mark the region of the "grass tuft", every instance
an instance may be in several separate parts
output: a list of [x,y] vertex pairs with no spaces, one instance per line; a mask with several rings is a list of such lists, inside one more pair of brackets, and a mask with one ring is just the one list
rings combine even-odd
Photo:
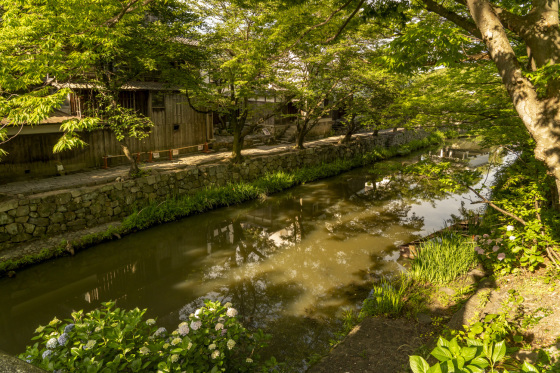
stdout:
[[477,255],[474,249],[474,243],[470,241],[466,238],[455,234],[447,234],[435,238],[420,245],[417,255],[411,262],[410,276],[416,281],[421,282],[427,282],[435,284],[444,284],[452,281],[459,276],[464,274],[477,265],[478,261]]

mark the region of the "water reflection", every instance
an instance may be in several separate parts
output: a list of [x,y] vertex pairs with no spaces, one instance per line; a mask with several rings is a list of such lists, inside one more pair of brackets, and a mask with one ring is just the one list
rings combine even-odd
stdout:
[[0,348],[15,354],[23,350],[37,325],[46,323],[55,316],[66,319],[73,310],[91,310],[104,301],[116,299],[121,308],[148,308],[149,317],[158,317],[158,323],[169,328],[191,313],[207,299],[233,302],[247,326],[264,328],[275,335],[270,351],[281,360],[290,358],[294,369],[305,368],[305,357],[326,347],[339,325],[334,317],[343,307],[353,305],[363,298],[364,286],[373,276],[400,270],[397,246],[440,228],[451,214],[457,214],[462,197],[444,193],[436,186],[394,173],[390,175],[379,174],[380,163],[375,166],[353,171],[331,179],[302,186],[260,201],[215,211],[151,229],[89,250],[74,257],[61,259],[23,271],[14,279],[0,279]]

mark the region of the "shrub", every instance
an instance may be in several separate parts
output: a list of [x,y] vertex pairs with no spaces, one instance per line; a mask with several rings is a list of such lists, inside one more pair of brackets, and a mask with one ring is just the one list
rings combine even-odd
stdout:
[[409,272],[412,278],[417,281],[422,281],[437,284],[448,283],[477,265],[477,254],[474,248],[474,244],[463,237],[455,234],[448,234],[440,236],[421,244],[418,250],[417,255],[411,262],[411,268]]
[[103,308],[85,314],[81,311],[72,313],[72,319],[64,323],[55,318],[46,326],[40,326],[36,331],[37,335],[31,339],[39,341],[28,348],[19,358],[48,371],[67,372],[144,372],[148,371],[175,372],[243,372],[255,370],[258,359],[257,350],[265,345],[266,336],[260,331],[251,335],[236,318],[237,311],[228,303],[222,305],[218,302],[209,302],[189,316],[189,321],[180,323],[178,328],[170,333],[163,327],[158,328],[154,319],[143,320],[146,310],[137,309],[126,311],[115,307],[115,302],[103,303]]

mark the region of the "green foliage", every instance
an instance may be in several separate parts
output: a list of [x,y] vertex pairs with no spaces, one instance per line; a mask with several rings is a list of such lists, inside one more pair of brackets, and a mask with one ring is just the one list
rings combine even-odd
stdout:
[[501,371],[503,373],[512,372],[538,372],[534,366],[526,362],[520,367],[506,362],[507,358],[507,348],[504,341],[494,342],[490,342],[473,339],[467,339],[465,346],[455,338],[449,341],[441,337],[437,341],[437,346],[432,350],[431,355],[436,358],[439,362],[431,366],[420,356],[410,356],[410,367],[414,373],[442,373],[446,372],[463,373],[483,373],[488,371],[495,372]]
[[395,317],[401,314],[404,304],[404,296],[410,283],[410,281],[407,275],[402,275],[398,280],[392,282],[386,279],[382,279],[379,283],[374,284],[371,293],[364,301],[358,317],[359,321],[368,316],[390,316]]
[[411,260],[410,276],[415,280],[421,282],[429,282],[435,284],[441,284],[448,283],[476,266],[477,262],[477,256],[472,243],[463,237],[455,234],[446,234],[425,242],[420,245],[417,251],[417,255]]
[[176,372],[224,372],[236,371],[240,372],[253,371],[258,367],[258,350],[265,346],[266,337],[261,331],[249,333],[236,318],[237,312],[229,303],[222,305],[218,302],[207,301],[204,307],[200,308],[172,332],[168,333],[165,328],[158,328],[154,319],[143,320],[146,310],[135,309],[127,311],[115,307],[115,302],[103,303],[103,308],[85,314],[81,311],[72,313],[72,318],[64,323],[55,318],[48,325],[37,328],[37,335],[32,339],[38,341],[18,357],[49,371],[74,372],[137,372],[141,371]]
[[508,273],[519,267],[523,267],[533,270],[543,262],[547,256],[547,250],[555,250],[560,244],[560,233],[557,228],[560,224],[560,212],[554,208],[554,202],[557,198],[555,194],[556,189],[554,177],[547,175],[546,167],[540,161],[536,161],[530,148],[523,151],[515,162],[498,173],[496,183],[492,188],[492,200],[495,205],[505,210],[524,221],[525,225],[516,220],[489,207],[485,216],[484,224],[490,231],[488,235],[481,237],[476,237],[481,259],[489,266],[501,273]]

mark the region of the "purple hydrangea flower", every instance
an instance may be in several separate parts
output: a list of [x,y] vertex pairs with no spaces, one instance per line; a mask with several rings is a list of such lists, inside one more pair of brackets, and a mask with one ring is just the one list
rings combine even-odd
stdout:
[[166,334],[167,332],[166,328],[164,327],[160,327],[159,330],[158,328],[154,334],[155,337],[160,337]]
[[65,346],[67,343],[69,338],[68,334],[64,333],[57,339],[58,342],[61,346]]
[[45,350],[42,355],[43,360],[44,359],[47,359],[52,353],[52,351],[50,350]]
[[68,333],[74,329],[75,328],[75,324],[68,324],[64,329],[64,333]]

